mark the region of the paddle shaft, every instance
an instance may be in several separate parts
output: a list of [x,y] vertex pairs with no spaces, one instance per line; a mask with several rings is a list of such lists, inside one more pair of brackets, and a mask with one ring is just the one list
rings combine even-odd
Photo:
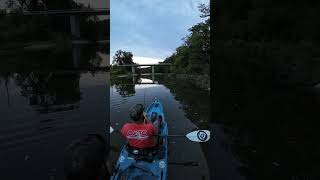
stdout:
[[154,136],[167,137],[185,137],[187,135],[154,135]]
[[188,162],[169,162],[167,163],[171,165],[175,165],[190,166],[198,166],[199,164],[199,163],[195,161],[192,161]]

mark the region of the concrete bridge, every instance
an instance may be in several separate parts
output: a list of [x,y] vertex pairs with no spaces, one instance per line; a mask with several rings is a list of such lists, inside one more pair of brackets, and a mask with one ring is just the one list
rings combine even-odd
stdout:
[[[104,15],[109,16],[109,17],[106,18],[110,18],[110,13],[110,9],[106,8],[96,8],[92,9],[62,9],[58,10],[36,11],[23,11],[21,15],[33,17],[34,16],[65,16],[70,18],[70,25],[71,33],[72,37],[76,39],[80,39],[81,35],[80,30],[80,16],[87,16]],[[82,45],[85,44],[91,43],[91,42],[84,40],[73,40],[72,43],[72,48],[73,60],[74,68],[78,68],[79,66],[79,61],[82,49]],[[97,43],[109,43],[109,40],[101,40],[103,41],[94,42]]]
[[118,65],[114,65],[112,66],[121,67],[131,67],[132,71],[132,74],[136,74],[135,72],[135,68],[138,67],[151,67],[152,71],[152,74],[155,74],[155,70],[154,67],[157,66],[170,66],[173,64],[167,63],[160,63],[158,64],[130,64]]
[[88,16],[101,15],[110,15],[110,9],[104,8],[97,8],[93,9],[74,9],[58,10],[38,11],[25,11],[21,13],[25,16],[69,16],[70,18],[70,27],[72,36],[76,38],[80,38],[80,29],[79,16],[90,15]]

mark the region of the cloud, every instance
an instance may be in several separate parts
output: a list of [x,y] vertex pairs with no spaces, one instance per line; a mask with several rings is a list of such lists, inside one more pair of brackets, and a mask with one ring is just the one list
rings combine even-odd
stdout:
[[133,59],[134,62],[140,64],[158,64],[158,63],[163,61],[163,59],[157,59],[145,57],[134,56]]

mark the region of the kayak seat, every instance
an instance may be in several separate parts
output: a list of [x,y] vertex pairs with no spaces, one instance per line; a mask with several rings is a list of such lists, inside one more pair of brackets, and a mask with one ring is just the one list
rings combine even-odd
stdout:
[[156,112],[152,112],[151,117],[150,119],[153,124],[156,120],[157,118],[157,113]]
[[155,159],[154,158],[158,153],[158,149],[157,147],[145,148],[141,149],[141,148],[132,147],[132,146],[128,144],[127,143],[126,148],[128,152],[130,157],[134,158],[136,160],[140,160],[144,161],[151,162]]

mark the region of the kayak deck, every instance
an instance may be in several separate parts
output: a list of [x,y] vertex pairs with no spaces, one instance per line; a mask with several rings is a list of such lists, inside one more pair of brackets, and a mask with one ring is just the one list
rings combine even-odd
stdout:
[[160,137],[158,147],[155,154],[152,155],[151,159],[147,160],[148,159],[142,158],[142,159],[128,151],[127,146],[123,147],[116,165],[112,177],[109,179],[115,180],[119,179],[124,180],[134,179],[147,180],[165,180],[167,176],[167,164],[168,166],[167,157],[168,148],[167,143],[168,127],[164,117],[163,107],[160,101],[154,100],[145,111],[148,118],[151,122],[154,122],[160,118],[162,118],[162,122],[160,127],[159,132]]

